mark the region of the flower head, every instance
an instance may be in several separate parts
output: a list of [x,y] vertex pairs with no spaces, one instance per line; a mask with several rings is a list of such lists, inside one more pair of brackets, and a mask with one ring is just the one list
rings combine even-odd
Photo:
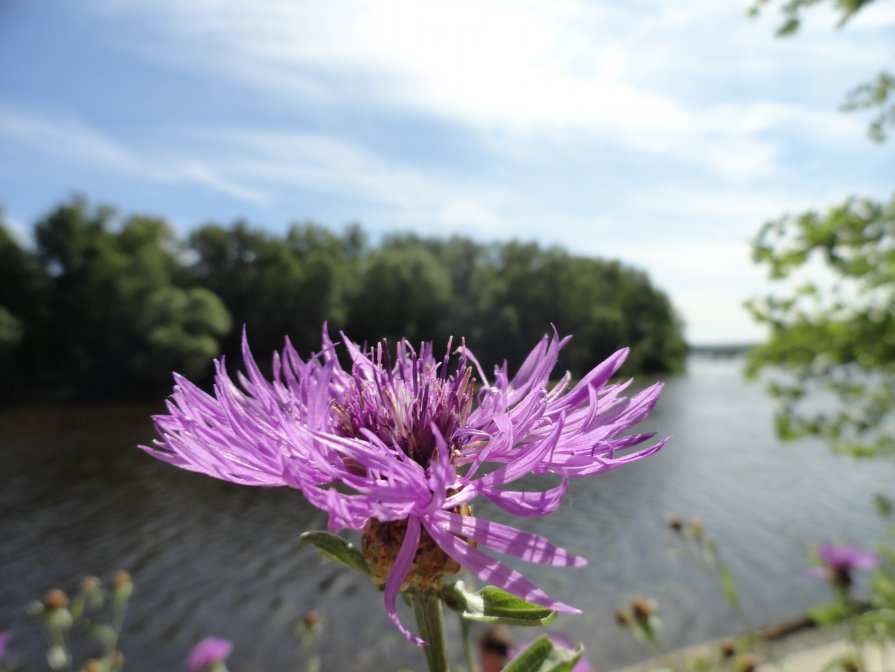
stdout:
[[811,569],[808,573],[813,577],[829,580],[836,586],[843,589],[847,589],[851,586],[853,569],[872,569],[878,562],[878,558],[874,553],[866,551],[854,546],[844,545],[836,545],[826,541],[821,543],[817,550],[817,558],[822,565]]
[[[324,327],[322,350],[304,361],[287,340],[283,352],[273,354],[273,380],[264,378],[243,336],[245,374],[232,381],[222,360],[217,363],[213,396],[177,375],[167,414],[153,418],[161,438],[145,451],[177,466],[241,484],[297,487],[312,504],[328,512],[330,530],[364,530],[363,551],[375,579],[384,584],[386,611],[409,640],[423,644],[399,623],[395,599],[404,585],[429,587],[463,566],[484,581],[530,601],[560,611],[578,611],[551,598],[531,582],[490,555],[485,549],[552,566],[583,566],[587,561],[551,544],[546,538],[473,516],[470,505],[480,495],[516,516],[543,516],[558,509],[571,479],[608,471],[658,451],[667,440],[629,452],[655,435],[627,433],[654,407],[662,387],[658,383],[626,398],[622,393],[631,383],[608,384],[628,354],[619,350],[573,385],[568,373],[553,387],[549,378],[567,338],[544,336],[511,379],[504,363],[490,380],[465,344],[439,358],[427,342],[416,351],[406,340],[399,341],[393,355],[386,342],[367,350],[341,335],[351,366],[343,369]],[[542,491],[514,490],[511,484],[531,474],[558,476],[559,483]]]
[[232,645],[229,641],[213,637],[207,637],[196,644],[192,650],[187,662],[187,669],[190,672],[200,672],[207,671],[211,666],[223,661],[229,656],[232,650]]

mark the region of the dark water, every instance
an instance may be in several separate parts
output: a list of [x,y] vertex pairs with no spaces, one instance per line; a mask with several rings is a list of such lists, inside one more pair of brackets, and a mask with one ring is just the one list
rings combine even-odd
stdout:
[[[185,472],[153,460],[133,447],[153,436],[148,417],[157,407],[121,406],[23,407],[0,411],[0,630],[13,629],[12,649],[34,669],[43,669],[40,632],[24,613],[29,602],[51,587],[72,588],[86,573],[107,576],[117,568],[129,568],[137,586],[122,640],[130,670],[178,670],[193,642],[209,634],[231,639],[235,644],[230,670],[303,670],[293,624],[306,610],[318,609],[326,622],[320,646],[324,670],[392,670],[425,667],[418,651],[406,644],[385,616],[379,592],[355,574],[321,561],[313,550],[296,548],[301,530],[326,527],[324,516],[291,490],[240,487]],[[791,616],[826,597],[825,587],[804,577],[807,551],[821,538],[870,543],[883,529],[869,503],[873,492],[893,490],[893,466],[834,456],[818,444],[781,445],[772,435],[771,406],[759,386],[742,383],[737,360],[692,359],[688,375],[672,380],[648,425],[675,438],[663,453],[619,471],[573,483],[563,509],[546,519],[523,521],[523,525],[590,559],[590,566],[576,571],[528,567],[525,572],[552,595],[584,610],[581,617],[561,617],[554,628],[586,643],[590,659],[604,670],[644,656],[614,623],[613,611],[639,593],[659,599],[668,642],[676,646],[728,634],[739,628],[712,584],[679,553],[664,520],[671,514],[702,517],[717,538],[737,578],[746,613],[757,626]],[[479,514],[506,521],[501,512],[479,504]]]

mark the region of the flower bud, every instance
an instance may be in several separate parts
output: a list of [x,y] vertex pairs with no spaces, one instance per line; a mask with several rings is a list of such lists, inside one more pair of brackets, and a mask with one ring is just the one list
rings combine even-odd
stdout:
[[45,594],[43,601],[43,606],[46,611],[50,612],[67,607],[69,603],[68,596],[62,591],[58,589],[54,589]]
[[734,669],[738,672],[753,672],[756,670],[758,662],[756,657],[752,654],[747,652],[740,655],[736,660],[735,667]]
[[314,610],[309,610],[302,618],[302,625],[307,630],[315,630],[319,626],[320,620],[320,615],[318,611]]
[[127,571],[119,570],[115,574],[112,580],[113,587],[117,589],[131,584],[132,580],[130,575]]
[[734,642],[730,639],[726,639],[721,642],[719,646],[722,657],[727,659],[733,657],[736,652],[736,647]]
[[643,597],[639,596],[632,599],[631,608],[635,619],[639,621],[645,621],[654,613],[655,609],[651,601]]
[[630,615],[625,611],[620,609],[615,612],[615,619],[618,625],[622,627],[628,627],[630,624]]
[[101,660],[95,659],[89,659],[85,664],[83,668],[83,672],[104,672],[105,667]]
[[[383,523],[371,517],[362,530],[361,550],[363,557],[371,571],[371,575],[375,584],[384,586],[403,542],[407,527],[407,520],[400,520]],[[420,532],[418,548],[411,567],[404,582],[416,588],[427,589],[441,586],[444,578],[459,572],[461,568],[460,564],[444,552],[424,529]],[[472,516],[472,508],[466,504],[457,507],[456,512],[466,516]],[[475,544],[465,539],[468,543]]]
[[683,529],[684,525],[683,519],[678,516],[673,516],[668,519],[667,523],[669,528],[676,533],[681,533]]
[[80,584],[80,588],[82,592],[88,593],[92,592],[98,589],[100,585],[100,581],[97,577],[93,576],[88,576],[83,578]]
[[112,584],[116,599],[122,601],[129,599],[133,591],[133,585],[131,577],[129,573],[123,570],[119,570],[114,576],[112,580]]

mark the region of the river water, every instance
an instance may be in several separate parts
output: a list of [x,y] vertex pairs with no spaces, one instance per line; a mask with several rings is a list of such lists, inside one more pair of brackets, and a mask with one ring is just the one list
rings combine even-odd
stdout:
[[[325,529],[325,517],[291,490],[241,487],[175,469],[133,448],[153,437],[148,416],[160,408],[140,405],[23,406],[0,410],[0,630],[12,630],[11,652],[32,669],[43,669],[40,630],[25,614],[28,603],[52,587],[73,588],[84,574],[107,576],[120,567],[131,571],[136,587],[121,643],[131,670],[180,670],[192,643],[210,634],[233,640],[232,672],[301,670],[303,653],[293,625],[307,610],[318,609],[324,621],[319,646],[323,671],[423,669],[422,655],[404,641],[385,616],[380,593],[361,577],[320,559],[314,550],[297,548],[298,535],[306,529]],[[759,385],[742,382],[740,360],[693,357],[686,375],[671,379],[647,427],[674,436],[669,446],[656,456],[605,475],[572,483],[565,505],[556,514],[521,525],[591,560],[583,570],[525,567],[526,574],[550,594],[583,610],[582,616],[563,616],[551,627],[586,644],[590,660],[603,670],[647,657],[614,622],[613,611],[641,593],[658,600],[667,643],[675,647],[733,633],[740,627],[711,581],[682,554],[664,522],[669,515],[700,516],[717,539],[737,581],[747,617],[758,626],[796,615],[827,596],[825,585],[805,578],[807,552],[822,538],[870,544],[883,530],[869,503],[873,492],[893,492],[893,465],[834,456],[815,441],[781,444],[772,433],[772,406]],[[507,520],[494,506],[478,505],[480,515]]]

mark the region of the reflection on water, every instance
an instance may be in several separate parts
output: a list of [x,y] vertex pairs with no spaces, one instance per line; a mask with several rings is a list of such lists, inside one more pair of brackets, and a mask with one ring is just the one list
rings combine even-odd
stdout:
[[[81,406],[73,407],[25,407],[0,411],[0,540],[0,630],[13,628],[13,648],[39,666],[42,637],[24,614],[27,603],[52,586],[70,587],[89,572],[106,576],[119,567],[131,570],[137,586],[122,642],[131,670],[179,669],[192,643],[209,634],[234,640],[233,670],[294,670],[300,644],[292,633],[295,621],[307,610],[318,609],[325,620],[322,641],[323,669],[395,670],[404,665],[421,668],[423,658],[405,643],[386,618],[378,591],[356,575],[320,560],[313,550],[296,548],[301,530],[325,527],[325,517],[293,491],[235,486],[158,463],[133,447],[153,437],[148,416],[158,408],[139,406]],[[889,463],[862,463],[830,454],[820,444],[781,445],[772,435],[771,406],[759,387],[741,382],[738,360],[692,359],[688,375],[670,381],[649,426],[674,438],[660,455],[606,475],[573,483],[564,508],[546,519],[524,521],[525,526],[590,559],[590,566],[576,571],[527,567],[525,572],[552,595],[584,610],[582,617],[562,616],[555,627],[586,643],[591,660],[603,669],[638,659],[642,654],[615,626],[612,611],[638,593],[658,598],[669,644],[678,645],[732,633],[738,627],[710,582],[678,554],[664,520],[671,514],[702,517],[715,533],[739,583],[746,612],[757,625],[787,617],[826,597],[824,586],[804,578],[806,552],[821,538],[871,542],[882,529],[870,506],[871,493],[892,490],[893,472]],[[502,521],[509,518],[494,507],[480,504],[482,514]]]

